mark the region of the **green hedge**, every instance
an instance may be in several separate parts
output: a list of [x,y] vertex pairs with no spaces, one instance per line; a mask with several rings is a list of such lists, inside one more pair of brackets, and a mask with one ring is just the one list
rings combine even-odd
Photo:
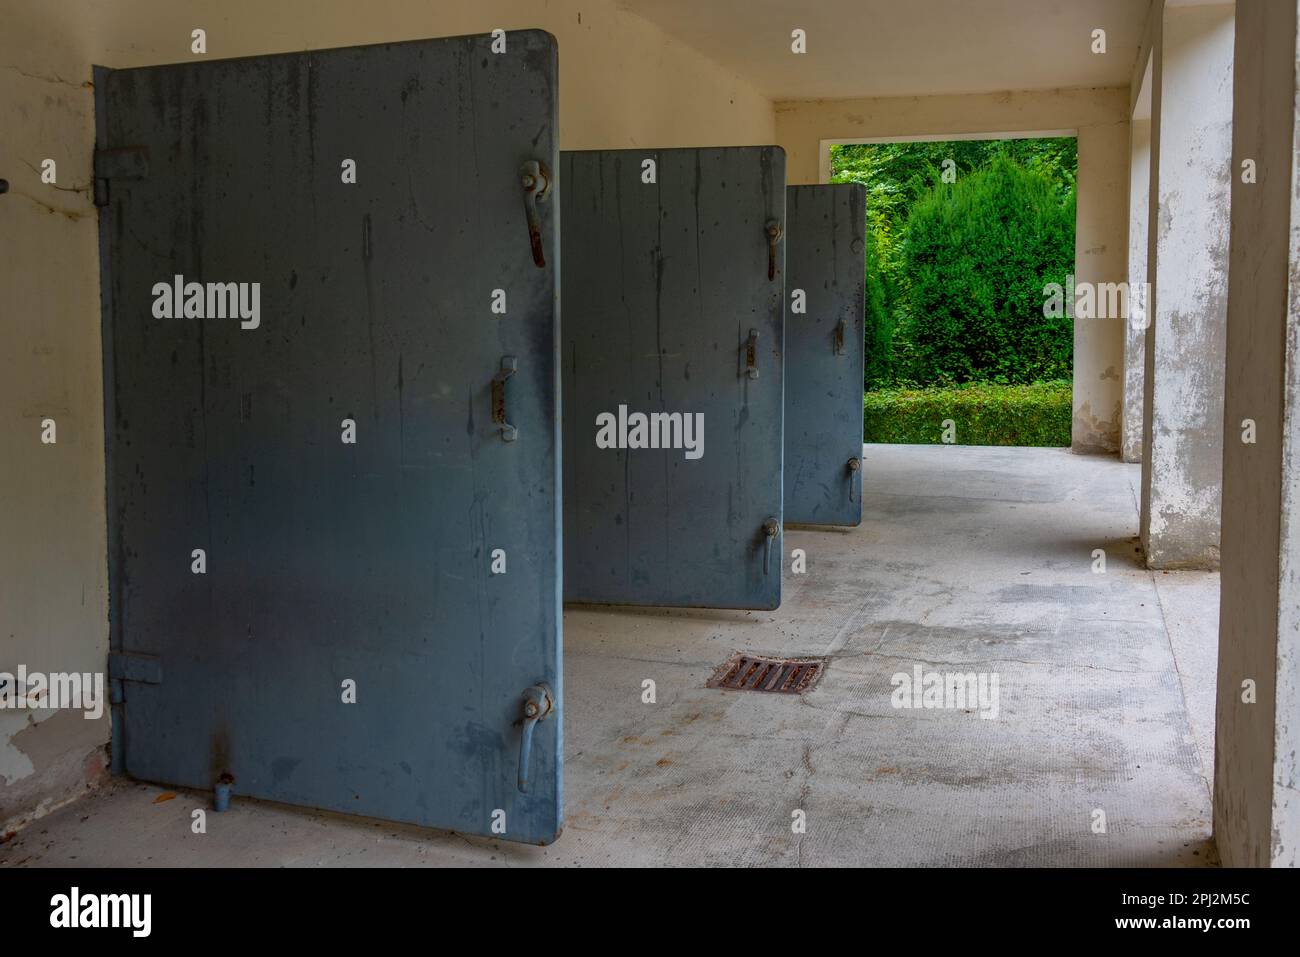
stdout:
[[866,443],[939,444],[943,442],[944,420],[951,419],[955,425],[955,445],[1069,446],[1072,417],[1072,391],[1070,381],[1020,385],[973,383],[943,388],[878,390],[864,394],[864,423]]

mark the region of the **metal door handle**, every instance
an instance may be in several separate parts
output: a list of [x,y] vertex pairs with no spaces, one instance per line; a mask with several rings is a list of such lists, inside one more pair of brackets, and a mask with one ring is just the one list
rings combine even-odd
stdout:
[[546,683],[538,683],[525,690],[522,697],[522,729],[517,784],[518,790],[522,793],[527,793],[529,789],[529,777],[533,734],[537,723],[550,715],[554,708],[552,692]]
[[751,328],[746,343],[746,361],[745,374],[748,379],[755,379],[759,378],[759,371],[757,367],[757,345],[759,334],[757,330]]
[[521,182],[524,192],[524,202],[532,256],[536,266],[542,269],[546,265],[542,243],[541,226],[537,204],[548,199],[552,181],[551,173],[547,166],[539,160],[529,160],[523,164],[521,171]]
[[834,354],[838,356],[842,356],[846,355],[845,344],[847,324],[847,320],[842,318],[837,325],[834,336]]
[[510,424],[506,418],[505,387],[506,380],[515,374],[518,368],[518,359],[512,356],[504,356],[501,360],[500,368],[493,378],[491,386],[492,422],[501,426],[500,430],[503,441],[512,442],[516,440],[518,431],[516,427]]
[[855,474],[860,471],[861,463],[857,457],[851,457],[846,464],[847,469],[849,473],[849,501],[854,502],[854,496]]
[[775,518],[769,518],[764,522],[763,527],[765,535],[765,544],[764,571],[765,575],[770,574],[770,558],[772,547],[778,531],[778,524]]
[[774,280],[776,273],[776,260],[777,244],[783,235],[783,227],[778,220],[770,220],[766,223],[765,230],[768,240],[768,281]]

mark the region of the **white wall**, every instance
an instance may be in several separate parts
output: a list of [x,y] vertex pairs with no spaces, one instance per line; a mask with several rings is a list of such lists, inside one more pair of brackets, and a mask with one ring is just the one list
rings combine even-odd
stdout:
[[[1129,157],[1129,90],[1117,89],[1032,91],[977,95],[873,98],[845,100],[782,101],[776,104],[777,142],[787,150],[787,178],[791,184],[819,182],[821,142],[876,138],[1074,131],[1078,137],[1079,159],[1076,237],[1076,281],[1081,282],[1120,282],[1126,279]],[[1117,319],[1075,319],[1072,447],[1079,452],[1118,451],[1121,412],[1124,321]]]
[[[103,433],[98,297],[96,212],[88,193],[93,132],[92,93],[87,84],[91,44],[86,24],[76,21],[74,4],[7,3],[0,42],[0,175],[10,181],[10,192],[0,197],[0,441],[0,672],[14,673],[21,663],[33,671],[104,672],[107,649]],[[15,816],[39,812],[98,779],[105,765],[98,749],[109,737],[109,720],[89,721],[72,712],[4,710],[0,712],[0,833]],[[42,185],[37,171],[46,157],[57,161],[57,185]],[[57,444],[41,444],[41,420],[55,419]]]

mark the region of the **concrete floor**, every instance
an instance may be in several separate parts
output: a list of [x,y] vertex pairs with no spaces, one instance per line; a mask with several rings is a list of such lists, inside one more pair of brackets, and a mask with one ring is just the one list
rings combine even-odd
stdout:
[[[571,608],[566,613],[566,831],[555,845],[537,848],[243,800],[224,815],[208,815],[208,834],[192,835],[189,816],[208,796],[186,792],[155,804],[163,788],[118,783],[43,818],[0,848],[0,865],[801,865],[1201,865],[1211,862],[1209,806],[1218,579],[1207,573],[1153,574],[1135,564],[1137,466],[1055,450],[925,446],[868,446],[865,455],[865,522],[853,530],[786,529],[785,546],[807,551],[807,575],[786,574],[784,605],[776,612]],[[830,658],[825,678],[802,698],[705,689],[704,681],[734,649]],[[892,674],[934,670],[997,674],[1000,715],[986,720],[973,711],[894,709]],[[641,703],[644,678],[656,681],[658,704]],[[791,833],[795,809],[806,813],[806,833]],[[1106,572],[1093,573],[1095,548],[1106,550]],[[1106,833],[1094,833],[1097,810],[1105,812]]]

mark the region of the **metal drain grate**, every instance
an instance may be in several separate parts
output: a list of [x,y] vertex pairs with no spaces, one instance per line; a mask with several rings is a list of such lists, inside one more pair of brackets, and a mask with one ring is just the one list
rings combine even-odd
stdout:
[[821,675],[825,665],[824,659],[808,658],[783,658],[759,656],[736,653],[715,671],[714,675],[706,682],[706,687],[759,691],[784,694],[799,694],[810,688]]

